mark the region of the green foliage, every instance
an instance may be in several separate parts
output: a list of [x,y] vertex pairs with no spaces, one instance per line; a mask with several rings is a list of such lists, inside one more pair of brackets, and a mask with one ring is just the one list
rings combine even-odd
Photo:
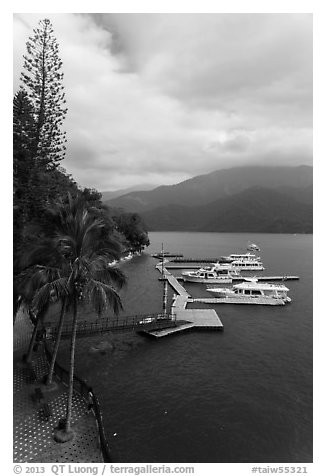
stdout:
[[[91,205],[80,192],[73,198],[69,193],[66,199],[62,199],[51,211],[53,219],[53,227],[44,243],[35,243],[29,256],[29,265],[22,275],[21,287],[23,292],[23,297],[37,317],[37,324],[52,303],[61,300],[63,304],[62,316],[68,304],[73,308],[73,327],[71,335],[70,363],[65,433],[70,433],[71,427],[74,363],[78,310],[83,303],[91,303],[99,316],[110,307],[117,314],[122,307],[121,301],[117,289],[121,288],[125,282],[125,275],[119,270],[108,266],[111,254],[111,243],[109,236],[106,242],[102,236],[102,231],[106,226],[105,221],[95,215],[96,208]],[[29,348],[32,349],[32,339]]]
[[114,241],[110,235],[102,232],[107,226],[105,220],[98,216],[97,209],[91,207],[85,200],[81,192],[74,197],[69,195],[48,212],[52,225],[47,230],[47,235],[30,244],[23,254],[21,265],[24,269],[20,273],[15,281],[15,290],[22,300],[37,316],[45,306],[67,296],[71,304],[76,296],[82,301],[92,302],[96,311],[100,314],[110,303],[117,312],[121,303],[114,288],[113,283],[119,288],[124,284],[125,280],[123,273],[118,269],[108,266],[109,262],[120,255],[120,244]]
[[131,251],[142,251],[145,247],[149,245],[149,240],[148,235],[143,222],[141,218],[138,214],[134,213],[122,213],[113,217],[117,227],[118,231],[122,233],[125,237],[127,241],[128,246]]
[[33,205],[34,167],[35,166],[31,152],[34,132],[34,127],[33,108],[26,91],[22,90],[15,95],[13,103],[13,177],[14,195],[13,199],[14,209],[14,251],[17,251],[20,236],[25,225],[28,221],[30,217],[30,211]]

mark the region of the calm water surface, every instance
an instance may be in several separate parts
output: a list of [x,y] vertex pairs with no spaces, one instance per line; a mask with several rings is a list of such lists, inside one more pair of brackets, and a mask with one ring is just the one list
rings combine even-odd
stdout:
[[[134,333],[106,335],[78,339],[77,360],[77,372],[88,380],[98,395],[102,407],[105,426],[114,462],[312,462],[312,235],[231,234],[217,233],[162,233],[150,233],[151,245],[144,254],[121,266],[128,277],[128,288],[122,293],[126,314],[157,312],[161,310],[162,294],[162,282],[158,281],[159,274],[155,269],[156,261],[149,254],[160,250],[162,241],[166,250],[183,253],[187,257],[216,258],[224,254],[243,251],[249,239],[261,247],[261,256],[266,268],[265,275],[299,274],[300,281],[287,282],[292,303],[285,307],[218,305],[214,307],[224,325],[224,332],[194,332],[159,340],[154,340]],[[186,287],[193,296],[205,295],[205,285],[192,284]],[[67,356],[66,343],[62,353]]]

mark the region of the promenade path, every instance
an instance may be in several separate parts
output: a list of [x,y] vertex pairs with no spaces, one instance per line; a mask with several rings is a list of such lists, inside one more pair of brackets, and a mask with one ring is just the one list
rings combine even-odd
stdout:
[[[34,397],[35,388],[40,386],[42,379],[48,372],[48,363],[41,345],[38,352],[34,353],[33,362],[29,365],[22,363],[22,357],[27,351],[29,341],[32,331],[32,324],[25,313],[19,311],[14,328],[13,398],[13,461],[17,463],[67,463],[71,462],[82,463],[99,463],[103,461],[99,443],[96,419],[92,411],[88,412],[87,403],[78,393],[74,393],[73,398],[72,425],[75,435],[72,441],[65,443],[56,443],[53,437],[53,431],[59,420],[65,417],[65,410],[67,395],[67,388],[59,382],[56,390],[49,392],[43,391],[44,401],[51,407],[52,415],[46,421],[42,416],[40,405]],[[35,382],[31,376],[31,368],[37,377]]]

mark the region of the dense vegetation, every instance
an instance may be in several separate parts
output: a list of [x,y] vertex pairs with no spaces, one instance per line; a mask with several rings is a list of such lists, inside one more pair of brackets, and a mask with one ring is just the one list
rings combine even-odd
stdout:
[[50,233],[52,217],[50,211],[56,203],[62,200],[67,202],[68,193],[73,197],[81,195],[94,212],[95,216],[100,216],[105,220],[106,228],[105,233],[111,234],[120,244],[121,254],[131,251],[141,250],[150,243],[143,223],[137,215],[118,214],[101,203],[101,194],[93,189],[79,187],[72,177],[59,165],[65,155],[66,133],[61,129],[67,112],[63,82],[62,63],[59,57],[58,46],[49,20],[45,19],[41,21],[27,43],[27,52],[24,58],[24,70],[21,75],[21,88],[14,96],[13,105],[13,129],[14,231],[14,271],[16,275],[21,269],[20,259],[29,245]]
[[66,150],[66,135],[62,128],[67,111],[63,83],[62,63],[59,57],[57,44],[50,21],[46,19],[40,22],[27,44],[27,53],[24,57],[24,70],[21,76],[22,88],[14,95],[13,109],[14,241],[14,317],[23,303],[35,325],[27,352],[24,356],[25,365],[32,365],[32,357],[38,332],[50,307],[55,303],[61,304],[60,321],[49,372],[44,384],[50,392],[52,388],[54,365],[59,347],[62,327],[68,309],[73,315],[66,414],[54,432],[55,441],[64,442],[75,437],[71,423],[76,331],[81,305],[92,305],[98,317],[110,308],[117,314],[122,306],[118,291],[127,279],[118,268],[108,265],[128,252],[140,251],[150,243],[142,221],[138,215],[121,213],[102,205],[100,193],[93,189],[87,188],[82,189],[60,165]]

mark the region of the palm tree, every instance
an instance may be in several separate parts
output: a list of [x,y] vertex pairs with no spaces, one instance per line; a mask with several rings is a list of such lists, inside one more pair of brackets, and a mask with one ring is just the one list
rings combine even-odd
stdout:
[[73,437],[71,422],[74,368],[77,327],[80,305],[90,302],[99,316],[111,306],[116,314],[123,307],[117,290],[125,283],[125,277],[120,270],[107,265],[116,254],[109,236],[106,241],[103,232],[105,225],[103,219],[94,215],[85,202],[78,197],[74,199],[69,195],[67,204],[61,203],[57,208],[55,214],[56,218],[55,231],[52,242],[52,247],[60,254],[62,271],[53,279],[41,286],[35,294],[32,305],[36,310],[42,310],[52,300],[63,300],[63,304],[61,316],[64,316],[67,303],[72,307],[73,315],[70,354],[69,381],[65,425],[63,429],[58,429],[55,434],[56,441],[67,441]]

